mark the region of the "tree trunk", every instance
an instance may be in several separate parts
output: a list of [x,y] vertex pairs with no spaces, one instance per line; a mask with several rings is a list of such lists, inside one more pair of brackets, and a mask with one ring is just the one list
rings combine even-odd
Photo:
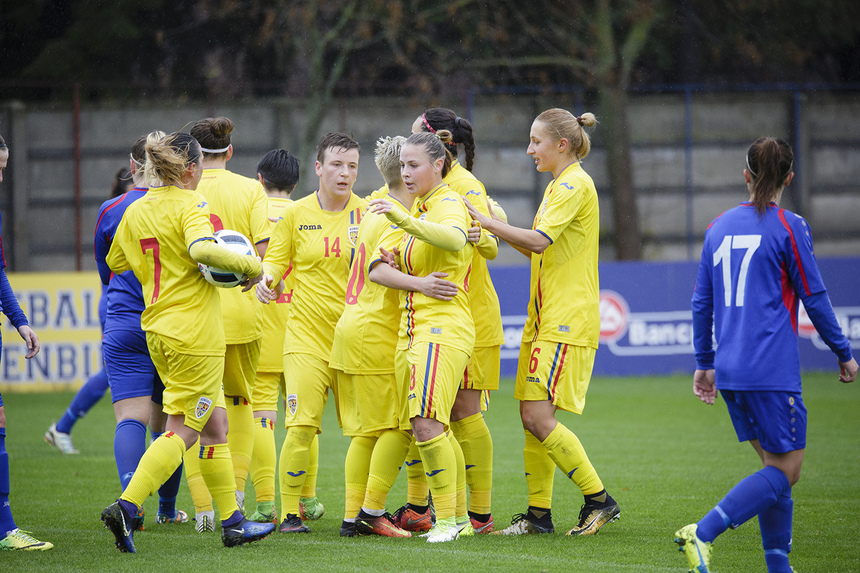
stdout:
[[615,234],[616,253],[618,260],[637,260],[641,258],[642,243],[635,189],[632,176],[629,134],[626,114],[628,102],[627,93],[625,89],[616,85],[606,85],[599,92],[601,116],[600,120],[604,128],[607,151],[607,165],[610,188],[612,192],[613,218]]

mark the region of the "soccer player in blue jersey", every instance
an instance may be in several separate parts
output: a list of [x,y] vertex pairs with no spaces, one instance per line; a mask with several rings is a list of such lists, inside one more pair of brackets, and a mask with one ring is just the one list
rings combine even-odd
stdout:
[[[71,431],[74,425],[90,411],[93,406],[100,401],[106,392],[109,385],[107,371],[102,367],[99,371],[91,376],[79,390],[60,419],[49,427],[45,435],[46,442],[55,447],[63,454],[77,454],[80,452],[74,447],[71,437]],[[134,186],[131,173],[127,167],[123,167],[114,175],[111,198],[117,197],[131,190]],[[103,285],[98,310],[101,328],[104,329],[107,307],[107,285]]]
[[[6,424],[5,409],[0,395],[0,550],[47,550],[53,547],[52,543],[39,541],[17,527],[13,518],[9,501],[10,485],[9,458],[5,448]],[[20,307],[8,281],[5,271],[5,257],[2,250],[2,240],[0,240],[0,308],[25,341],[28,349],[25,358],[30,359],[39,352],[40,346],[38,337],[29,326],[27,319]],[[3,172],[9,159],[9,151],[4,139],[0,135],[0,183],[3,179]]]
[[788,559],[792,535],[792,487],[799,479],[806,441],[807,412],[802,399],[797,336],[798,300],[802,302],[817,331],[838,358],[841,383],[853,382],[859,369],[846,336],[841,332],[816,263],[809,224],[800,216],[777,206],[784,189],[793,180],[793,151],[782,139],[767,137],[756,140],[748,149],[744,176],[751,199],[722,214],[707,228],[695,291],[692,299],[694,338],[697,366],[694,376],[694,393],[706,404],[714,404],[718,389],[726,402],[739,441],[749,441],[762,460],[764,468],[740,481],[700,522],[683,527],[674,535],[693,572],[707,573],[714,539],[729,528],[735,528],[758,515],[766,563],[769,573],[792,572]]
[[[152,426],[153,442],[164,430],[165,419],[160,416],[160,422],[150,422],[154,409],[160,414],[163,386],[150,357],[144,332],[141,327],[141,314],[145,307],[141,284],[131,270],[116,275],[112,273],[106,262],[117,228],[127,208],[147,193],[147,187],[142,180],[146,158],[145,146],[148,140],[155,141],[165,136],[164,132],[154,132],[138,139],[132,147],[130,154],[130,168],[134,187],[129,191],[102,204],[98,214],[94,240],[96,261],[102,283],[108,285],[106,297],[108,303],[103,330],[103,354],[110,385],[116,421],[114,445],[115,460],[122,490],[128,485],[146,449],[146,423]],[[186,512],[176,509],[175,502],[181,480],[182,466],[159,488],[160,501],[156,521],[160,523],[180,523],[189,521]],[[142,509],[135,521],[135,528],[143,527]]]

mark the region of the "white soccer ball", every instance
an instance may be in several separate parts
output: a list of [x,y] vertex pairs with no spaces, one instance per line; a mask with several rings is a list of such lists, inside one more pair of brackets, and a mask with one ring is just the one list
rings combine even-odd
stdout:
[[[227,270],[214,267],[200,263],[198,263],[199,270],[207,282],[219,287],[226,288],[231,288],[237,286],[249,278],[242,273],[237,273]],[[233,230],[224,229],[215,233],[215,238],[217,243],[235,252],[245,255],[250,255],[255,256],[256,252],[255,248],[251,241],[241,233]]]

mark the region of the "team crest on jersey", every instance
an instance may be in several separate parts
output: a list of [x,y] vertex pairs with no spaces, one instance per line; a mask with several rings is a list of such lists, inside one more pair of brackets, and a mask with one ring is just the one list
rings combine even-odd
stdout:
[[289,394],[286,399],[287,407],[291,415],[295,416],[297,409],[297,394]]
[[211,408],[212,404],[212,400],[208,398],[204,397],[200,397],[196,405],[195,410],[195,415],[197,419],[201,419],[208,413]]
[[354,247],[357,243],[358,238],[359,226],[358,225],[350,225],[348,228],[348,235],[349,239]]

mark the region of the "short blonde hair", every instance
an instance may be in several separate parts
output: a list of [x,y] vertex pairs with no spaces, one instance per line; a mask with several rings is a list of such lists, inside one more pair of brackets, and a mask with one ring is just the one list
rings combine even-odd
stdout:
[[400,153],[403,146],[406,142],[406,138],[402,136],[394,136],[392,137],[382,137],[377,140],[375,151],[375,163],[382,176],[388,186],[402,182],[400,167]]

